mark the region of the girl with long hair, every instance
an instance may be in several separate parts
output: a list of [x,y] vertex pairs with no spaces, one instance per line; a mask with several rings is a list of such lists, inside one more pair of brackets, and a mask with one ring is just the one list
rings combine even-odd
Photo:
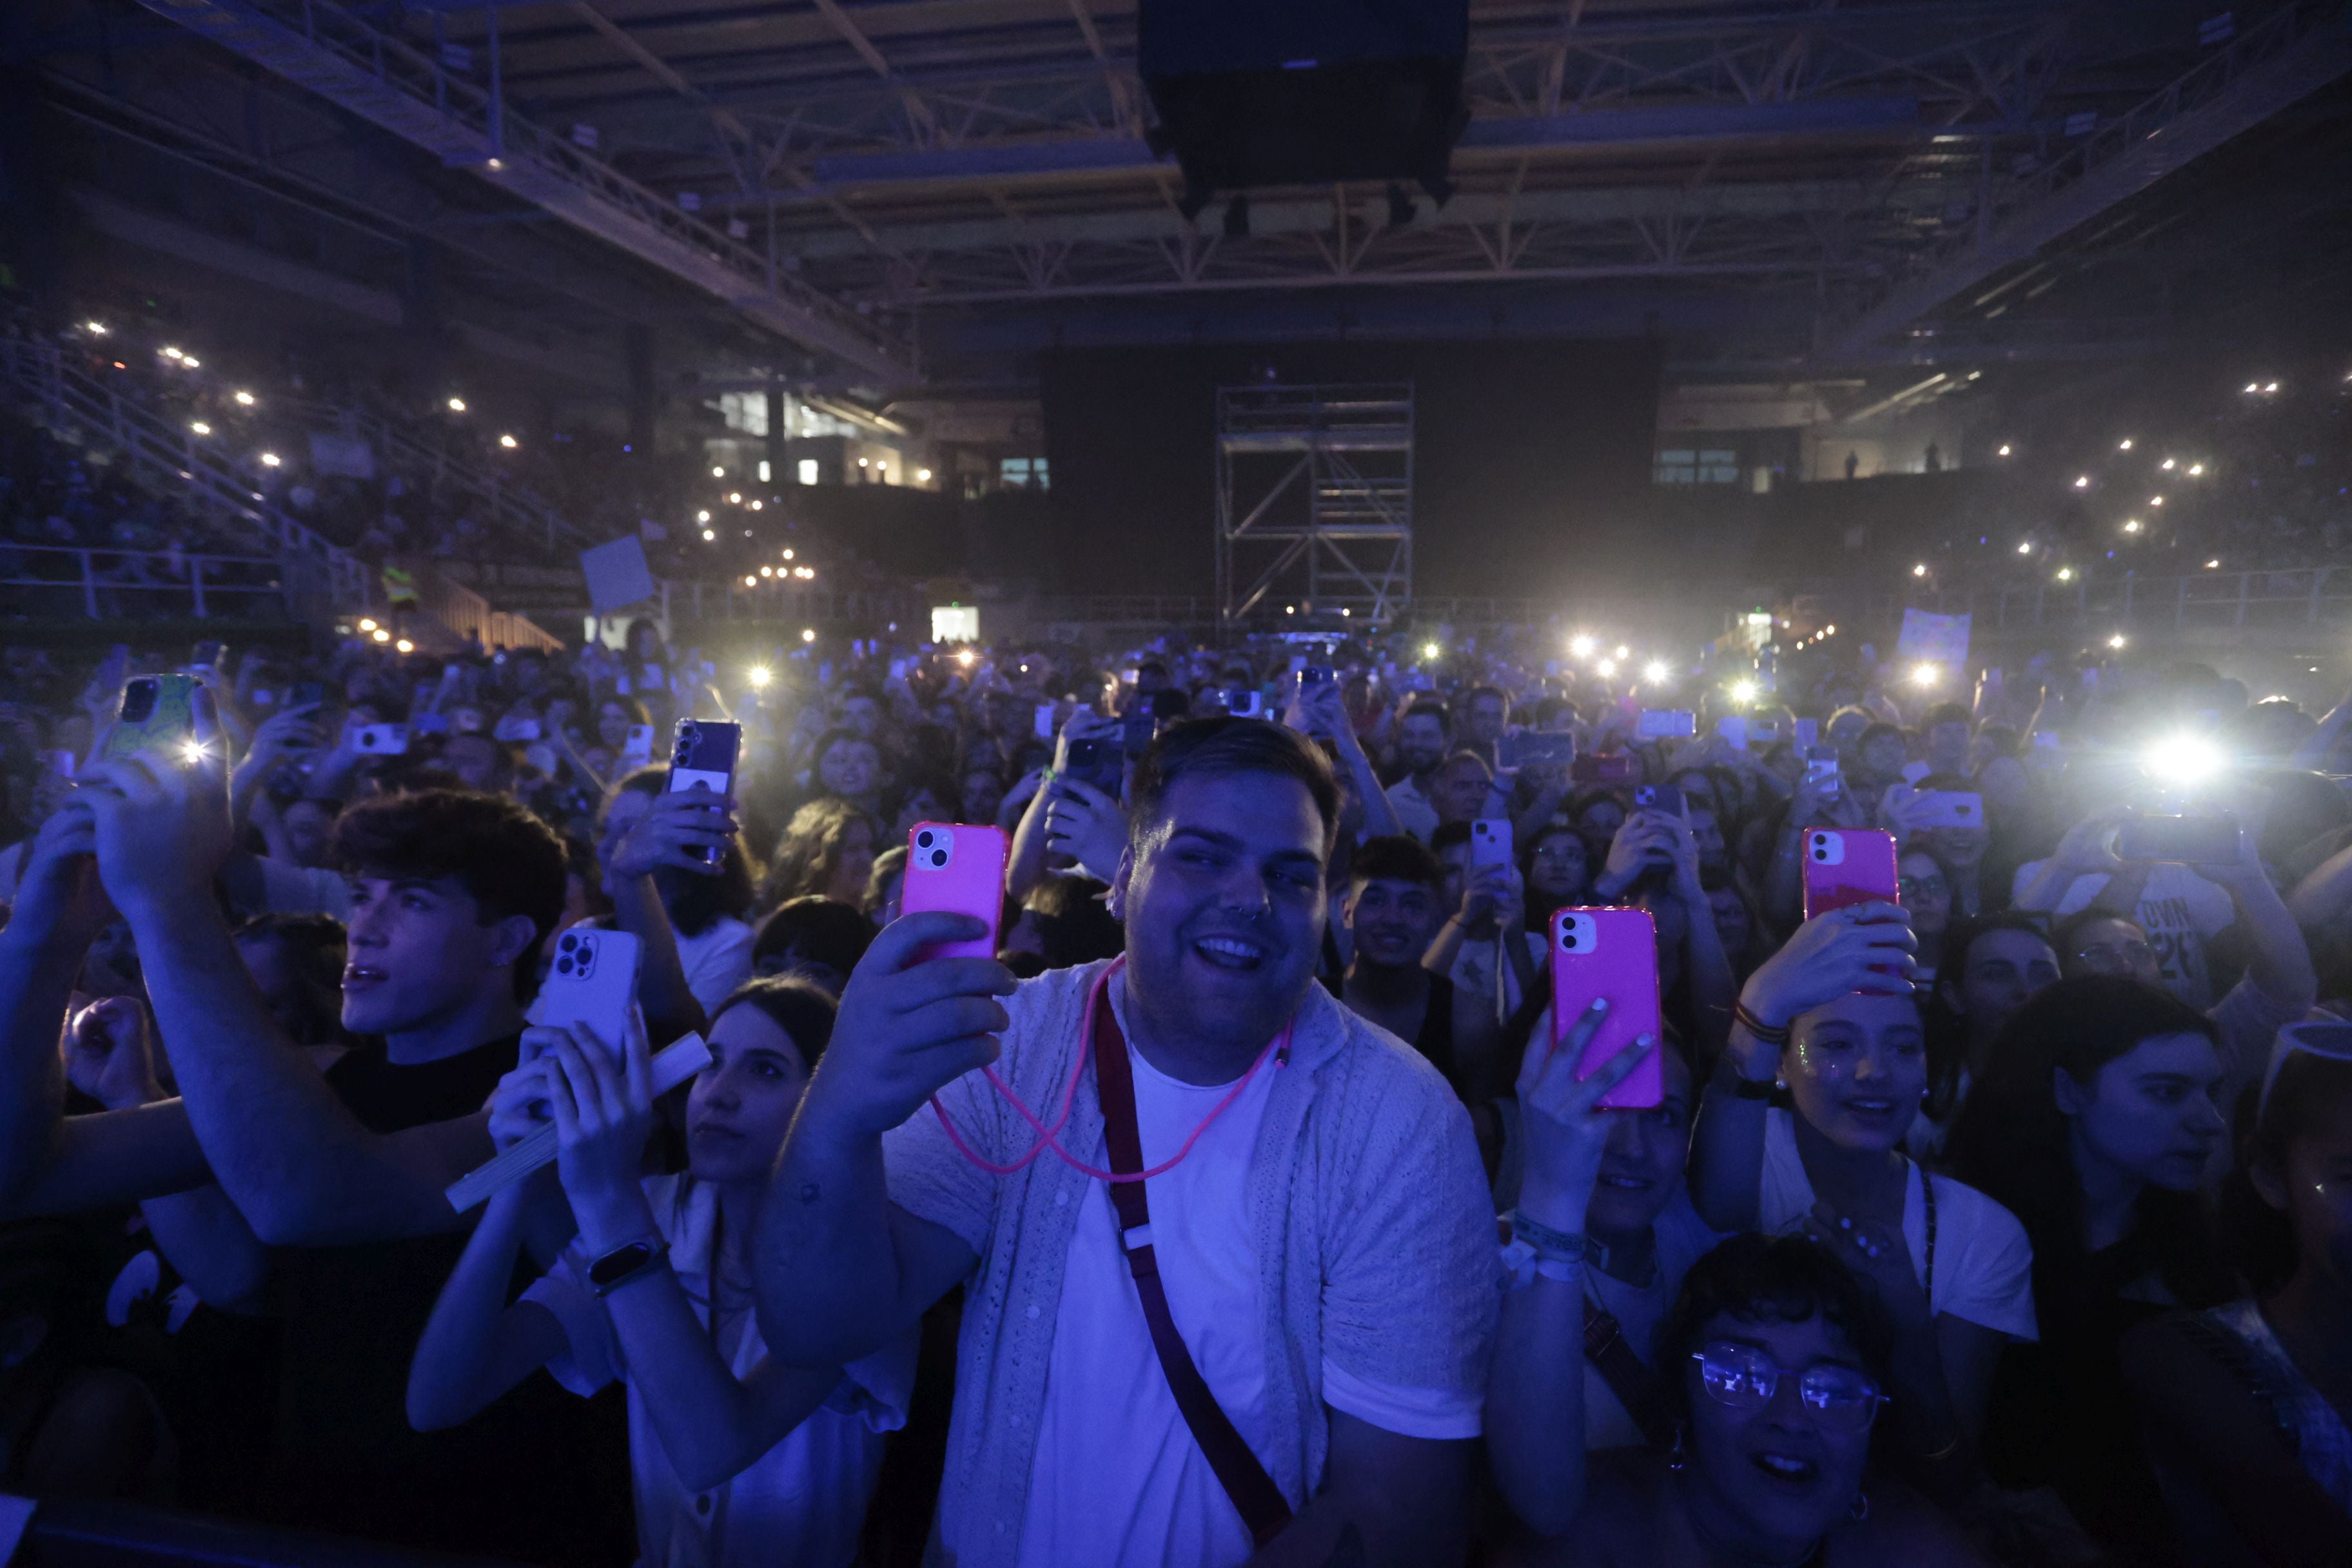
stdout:
[[2210,1307],[2235,1294],[2200,1188],[2226,1126],[2211,1097],[2224,1074],[2214,1024],[2166,992],[2119,977],[2093,975],[2056,982],[2028,1000],[2000,1029],[1950,1132],[1947,1152],[1954,1170],[2016,1214],[2033,1246],[2033,1298],[2042,1333],[2039,1344],[2010,1346],[1996,1374],[1984,1447],[1993,1478],[2010,1487],[2053,1486],[2088,1531],[2117,1545],[2163,1549],[2164,1514],[2122,1382],[2117,1349],[2126,1331],[2171,1307]]

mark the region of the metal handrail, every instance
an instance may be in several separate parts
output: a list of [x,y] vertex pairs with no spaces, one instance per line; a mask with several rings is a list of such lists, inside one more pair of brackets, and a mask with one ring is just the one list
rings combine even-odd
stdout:
[[[0,542],[0,563],[18,555],[73,557],[76,570],[68,577],[0,576],[0,587],[79,591],[83,616],[92,619],[111,618],[101,612],[100,596],[130,593],[166,593],[189,595],[194,618],[210,618],[210,599],[226,595],[271,595],[290,610],[280,561],[275,558],[193,552],[142,551],[106,547],[71,547]],[[100,558],[118,563],[160,563],[168,574],[181,574],[176,580],[138,581],[100,574]],[[206,582],[208,567],[261,567],[275,574],[268,583]]]
[[2070,152],[2022,178],[2016,187],[2018,196],[2046,196],[2077,182],[2117,156],[2130,153],[2188,110],[2212,100],[2250,68],[2284,51],[2302,36],[2305,26],[2322,21],[2337,5],[2289,3],[2242,33],[2148,98],[2095,129]]
[[483,595],[441,574],[427,558],[398,557],[386,563],[406,572],[416,589],[418,611],[462,639],[474,638],[484,647],[528,648],[548,653],[562,652],[565,646],[561,638],[544,630],[522,614],[496,610]]
[[156,479],[176,479],[194,488],[197,500],[215,517],[226,512],[254,528],[287,552],[323,569],[337,600],[345,606],[367,605],[372,574],[360,558],[320,536],[267,500],[236,468],[186,431],[143,405],[72,367],[54,346],[11,339],[0,341],[0,371],[58,418],[98,434]]
[[466,460],[427,444],[381,412],[362,405],[299,399],[280,399],[278,405],[364,431],[388,454],[409,465],[432,468],[437,478],[453,479],[463,489],[486,500],[493,511],[523,527],[543,533],[550,549],[562,542],[583,549],[593,542],[584,531],[563,517],[554,506],[531,488],[488,474]]

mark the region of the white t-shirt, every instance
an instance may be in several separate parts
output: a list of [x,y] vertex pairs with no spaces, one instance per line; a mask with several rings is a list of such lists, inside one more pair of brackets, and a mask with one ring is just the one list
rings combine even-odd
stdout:
[[308,868],[265,857],[258,860],[264,906],[268,912],[284,914],[326,914],[348,923],[351,912],[352,896],[350,880],[340,871],[320,868]]
[[720,915],[695,937],[676,933],[676,943],[688,989],[707,1013],[751,976],[754,930],[736,917]]
[[[1656,1337],[1680,1290],[1683,1279],[1696,1260],[1724,1238],[1697,1215],[1685,1194],[1678,1193],[1654,1224],[1655,1271],[1649,1285],[1632,1285],[1609,1276],[1588,1260],[1583,1271],[1586,1298],[1616,1319],[1622,1335],[1644,1365],[1664,1377],[1679,1377],[1681,1369],[1657,1367]],[[1646,1438],[1590,1357],[1584,1363],[1585,1407],[1585,1445],[1588,1450],[1644,1445]]]
[[[2164,984],[2179,999],[2201,1011],[2216,1001],[2207,964],[2205,942],[2235,922],[2235,909],[2227,891],[2183,865],[2161,861],[2152,868],[2134,912],[2158,955]],[[2075,878],[2053,911],[2054,917],[2064,917],[2089,906],[2108,883],[2106,873],[2091,873]],[[2012,897],[2022,891],[2046,862],[2034,860],[2019,868],[2012,884]]]
[[[1120,1240],[1107,1183],[1087,1185],[1066,1263],[1017,1561],[1025,1568],[1213,1568],[1244,1563],[1254,1552],[1250,1534],[1186,1426],[1158,1359]],[[1173,1321],[1202,1377],[1237,1431],[1263,1460],[1270,1447],[1261,1263],[1248,1226],[1248,1173],[1275,1079],[1267,1066],[1206,1130],[1181,1164],[1147,1183],[1153,1245]],[[1346,1373],[1324,1361],[1323,1398],[1332,1407],[1400,1435],[1439,1439],[1475,1438],[1483,1414],[1475,1398],[1383,1385]],[[1172,1157],[1232,1087],[1188,1085],[1159,1072],[1130,1047],[1141,1154],[1147,1170]],[[1113,1007],[1127,1016],[1115,984]]]
[[[915,1376],[917,1333],[847,1366],[834,1394],[769,1451],[720,1487],[701,1492],[687,1491],[673,1471],[602,1301],[592,1293],[568,1248],[554,1268],[527,1289],[523,1298],[549,1310],[564,1330],[570,1348],[547,1369],[567,1390],[586,1396],[617,1379],[627,1384],[633,1489],[640,1540],[639,1568],[846,1568],[856,1556],[867,1506],[878,1479],[887,1433],[904,1426]],[[678,1175],[647,1178],[646,1192],[681,1284],[707,1331],[718,1195],[709,1185],[688,1184],[682,1205]],[[751,1376],[767,1358],[764,1342],[749,1307],[728,1323],[717,1348],[738,1380]]]
[[[1947,1176],[1933,1177],[1937,1223],[1930,1309],[2025,1342],[2039,1340],[2032,1283],[2032,1249],[2021,1224],[2004,1207],[1977,1190]],[[1818,1201],[1797,1149],[1793,1113],[1777,1107],[1768,1110],[1759,1202],[1759,1228],[1771,1235],[1798,1231]],[[1913,1163],[1907,1177],[1902,1231],[1918,1279],[1927,1282],[1927,1230],[1923,1170]]]
[[1426,845],[1439,825],[1438,816],[1425,791],[1409,775],[1385,789],[1386,797],[1396,812],[1405,832]]
[[[1456,988],[1479,1000],[1482,1016],[1495,1009],[1496,970],[1498,960],[1502,964],[1502,982],[1505,998],[1500,1016],[1507,1017],[1517,1012],[1525,997],[1516,971],[1503,956],[1499,937],[1493,940],[1464,940],[1449,974]],[[1546,957],[1546,935],[1528,931],[1523,933],[1531,963],[1539,974]]]
[[[689,991],[707,1012],[715,1007],[752,974],[751,954],[755,934],[751,927],[733,917],[720,916],[696,937],[673,933],[682,970]],[[526,1021],[535,1025],[543,1021],[543,987],[526,1009]],[[580,922],[583,928],[614,929],[611,920],[600,916]]]

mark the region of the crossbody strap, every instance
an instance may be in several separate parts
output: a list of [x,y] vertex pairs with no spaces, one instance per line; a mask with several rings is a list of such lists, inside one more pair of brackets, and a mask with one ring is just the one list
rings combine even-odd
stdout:
[[1937,1201],[1931,1173],[1923,1165],[1917,1167],[1922,1184],[1926,1249],[1924,1291],[1933,1311],[1933,1294],[1937,1232]]
[[[1145,1181],[1133,1180],[1108,1183],[1121,1229],[1121,1240],[1158,1358],[1176,1403],[1198,1446],[1259,1547],[1264,1547],[1289,1524],[1293,1513],[1280,1490],[1222,1408],[1196,1366],[1173,1321],[1153,1249]],[[1095,1068],[1111,1170],[1130,1176],[1143,1169],[1132,1074],[1125,1041],[1106,994],[1099,1003],[1093,1030]]]
[[1643,1363],[1623,1336],[1621,1323],[1609,1312],[1588,1298],[1584,1303],[1584,1353],[1652,1447],[1662,1454],[1672,1447],[1676,1426],[1663,1379]]

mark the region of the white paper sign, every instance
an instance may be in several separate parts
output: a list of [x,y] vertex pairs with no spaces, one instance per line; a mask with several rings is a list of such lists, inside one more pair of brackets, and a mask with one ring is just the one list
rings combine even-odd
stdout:
[[1967,663],[1972,617],[1967,614],[1948,616],[1906,608],[1896,653],[1899,659],[1932,662],[1949,669],[1958,668]]
[[580,563],[588,588],[592,608],[599,615],[610,614],[648,599],[656,592],[640,538],[631,533],[580,552]]

